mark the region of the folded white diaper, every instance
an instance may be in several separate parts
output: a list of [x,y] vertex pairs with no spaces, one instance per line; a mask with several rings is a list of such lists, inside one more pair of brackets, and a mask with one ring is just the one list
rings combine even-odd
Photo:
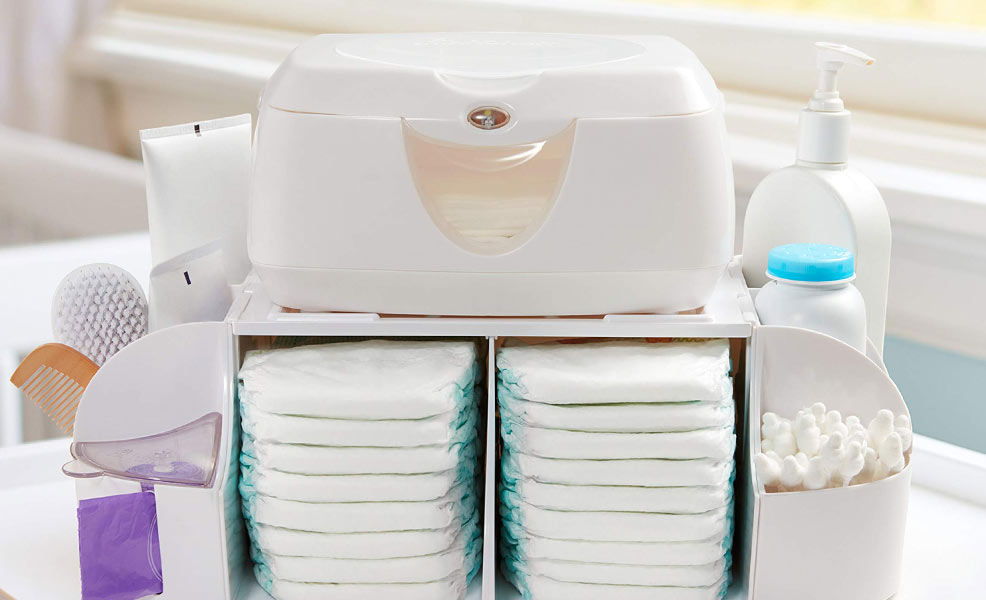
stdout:
[[526,558],[522,561],[507,557],[506,569],[514,569],[528,577],[532,575],[548,577],[555,580],[576,583],[613,584],[611,585],[695,587],[714,585],[722,578],[728,565],[726,560],[721,557],[716,561],[701,565],[670,565],[648,566],[594,563],[534,558]]
[[727,587],[732,535],[732,485],[736,442],[728,340],[652,343],[641,340],[576,344],[507,345],[498,352],[497,396],[504,444],[499,495],[502,569],[528,600],[710,600],[720,598]]
[[258,582],[278,600],[334,599],[357,600],[397,597],[412,600],[460,600],[478,568],[482,542],[477,506],[476,479],[479,446],[476,347],[472,342],[371,341],[347,342],[248,353],[240,372],[239,395],[243,427],[240,492]]
[[732,457],[735,447],[735,437],[732,426],[663,433],[613,433],[573,431],[535,427],[503,419],[500,424],[504,442],[514,451],[547,458],[574,459],[593,459],[597,460],[646,458],[667,459],[693,459],[708,458],[722,460]]
[[502,455],[502,468],[504,476],[514,479],[529,478],[540,482],[579,485],[601,485],[657,487],[684,486],[717,486],[731,481],[734,467],[732,459],[722,460],[705,459],[683,460],[649,459],[598,460],[556,459],[539,457],[507,450]]
[[460,410],[447,412],[423,419],[377,420],[335,419],[277,414],[262,410],[245,400],[241,405],[243,431],[257,441],[333,446],[390,447],[409,447],[431,445],[447,445],[464,441],[474,436],[479,407],[472,402]]
[[731,508],[724,507],[697,514],[677,514],[655,513],[559,511],[539,508],[523,502],[517,505],[510,505],[505,502],[501,507],[501,518],[510,520],[521,525],[527,531],[538,536],[556,539],[627,542],[662,542],[697,541],[726,535],[730,525],[729,516]]
[[447,494],[456,484],[470,480],[475,476],[477,465],[475,461],[464,460],[456,468],[440,472],[405,475],[372,474],[368,475],[309,475],[283,472],[257,464],[243,465],[240,483],[241,493],[245,496],[257,493],[278,498],[308,502],[363,502],[386,501],[420,501],[437,499]]
[[580,344],[545,344],[502,347],[497,353],[498,383],[498,398],[520,398],[530,401],[555,404],[643,403],[697,401],[718,402],[731,396],[729,345],[728,340],[719,339],[701,342],[651,343],[644,341],[622,341]]
[[500,492],[501,496],[509,496],[506,500],[513,504],[523,500],[532,505],[553,510],[682,513],[700,513],[724,506],[732,499],[732,487],[728,482],[715,486],[657,487],[591,485],[570,485],[545,483],[525,478],[510,480],[505,477]]
[[325,533],[288,529],[257,523],[248,523],[251,536],[257,546],[270,553],[287,556],[303,556],[348,559],[379,559],[421,556],[443,552],[449,548],[463,531],[472,531],[476,537],[480,535],[478,513],[474,512],[464,523],[464,517],[457,516],[450,525],[441,529],[353,533]]
[[413,474],[433,473],[456,469],[464,460],[476,461],[476,440],[452,445],[440,445],[403,448],[355,447],[334,447],[258,442],[245,434],[241,454],[241,461],[246,465],[260,464],[268,468],[293,473],[316,475]]
[[471,485],[460,484],[443,497],[436,500],[415,502],[376,502],[320,503],[301,502],[268,497],[263,495],[243,496],[244,515],[255,522],[291,529],[329,533],[368,532],[439,529],[447,527],[457,519],[466,521],[476,509],[476,498]]
[[734,426],[734,404],[730,392],[723,400],[707,402],[680,402],[645,404],[603,404],[599,405],[579,404],[564,405],[532,402],[507,395],[498,398],[501,416],[505,419],[543,428],[582,431],[645,433],[684,431],[704,428]]
[[704,540],[681,542],[610,542],[554,539],[537,536],[526,531],[521,525],[506,519],[501,530],[504,545],[510,548],[518,557],[541,558],[586,562],[637,565],[701,565],[719,560],[728,552],[732,542],[732,529],[728,528],[724,533]]
[[526,600],[719,600],[725,596],[729,581],[728,576],[724,576],[717,582],[709,586],[695,587],[672,587],[594,584],[564,582],[541,575],[526,576],[515,572],[506,574],[508,579],[520,590]]
[[255,572],[258,580],[267,593],[279,600],[382,600],[390,598],[404,600],[463,600],[467,590],[468,583],[475,574],[462,570],[440,580],[424,583],[339,584],[331,583],[308,583],[288,581],[277,579],[263,565],[256,565]]
[[265,565],[276,579],[314,583],[424,583],[442,579],[462,569],[470,570],[477,560],[481,546],[477,530],[462,530],[452,546],[442,551],[431,555],[385,559],[344,559],[320,557],[286,556],[258,550],[255,545],[253,555],[255,563]]
[[468,341],[404,341],[371,340],[358,342],[344,342],[269,351],[253,351],[248,353],[238,374],[243,383],[241,399],[261,410],[279,414],[347,419],[420,419],[458,410],[472,400],[472,392],[478,370],[475,343]]

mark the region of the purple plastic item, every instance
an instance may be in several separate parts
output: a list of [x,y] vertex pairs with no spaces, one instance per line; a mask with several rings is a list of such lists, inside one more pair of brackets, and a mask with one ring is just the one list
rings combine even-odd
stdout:
[[80,561],[82,586],[82,600],[133,600],[164,592],[157,522],[155,495],[152,491],[80,500],[78,509]]

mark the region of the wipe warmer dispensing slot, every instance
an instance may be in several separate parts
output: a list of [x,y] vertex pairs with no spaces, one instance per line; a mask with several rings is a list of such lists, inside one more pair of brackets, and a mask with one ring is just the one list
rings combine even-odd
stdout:
[[300,45],[277,70],[264,91],[256,135],[250,205],[249,254],[256,270],[276,304],[308,311],[364,311],[398,314],[490,315],[549,315],[641,312],[670,313],[703,307],[732,255],[734,220],[733,181],[725,144],[721,94],[699,60],[680,43],[662,36],[613,37],[560,34],[459,33],[453,34],[322,35]]

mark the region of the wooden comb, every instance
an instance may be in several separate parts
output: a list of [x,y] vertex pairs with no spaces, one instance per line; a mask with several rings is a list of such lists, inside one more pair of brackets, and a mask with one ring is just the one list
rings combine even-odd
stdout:
[[66,345],[58,343],[47,343],[33,350],[20,364],[9,380],[17,387],[66,433],[73,431],[76,412],[81,397],[87,386],[99,368],[92,360],[76,350]]

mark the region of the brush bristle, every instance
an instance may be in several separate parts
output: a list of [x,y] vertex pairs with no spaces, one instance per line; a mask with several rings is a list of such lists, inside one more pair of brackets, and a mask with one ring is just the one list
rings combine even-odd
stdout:
[[94,264],[81,267],[65,277],[57,289],[53,303],[53,330],[57,340],[78,350],[100,365],[122,348],[147,333],[147,304],[143,291],[130,274],[118,267],[106,264]]

